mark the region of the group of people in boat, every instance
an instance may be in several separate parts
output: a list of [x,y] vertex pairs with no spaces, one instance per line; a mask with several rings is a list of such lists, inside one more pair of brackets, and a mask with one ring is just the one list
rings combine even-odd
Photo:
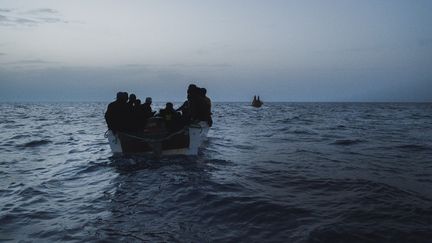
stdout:
[[179,108],[174,109],[173,103],[170,102],[166,103],[165,108],[157,112],[152,110],[152,97],[147,97],[142,105],[141,100],[137,98],[135,94],[129,94],[126,92],[118,92],[115,101],[109,104],[105,114],[105,119],[109,129],[114,132],[136,132],[143,131],[146,127],[147,122],[150,118],[157,117],[163,121],[167,130],[171,132],[179,130],[195,122],[203,121],[207,122],[209,126],[212,126],[211,100],[206,95],[207,92],[205,88],[200,88],[194,84],[190,84],[187,91],[187,99]]
[[261,107],[263,103],[260,99],[260,97],[254,96],[252,103],[252,106],[257,107]]

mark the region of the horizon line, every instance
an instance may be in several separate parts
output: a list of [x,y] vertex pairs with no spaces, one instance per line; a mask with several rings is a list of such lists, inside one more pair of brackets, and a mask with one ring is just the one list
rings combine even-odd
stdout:
[[[290,100],[292,101],[284,100],[279,101],[263,101],[265,105],[265,103],[432,103],[432,100],[426,101],[421,101],[411,100],[407,101],[389,100],[384,100],[358,101],[360,100],[354,101],[344,101],[340,100],[330,101],[308,101]],[[112,102],[115,100],[0,100],[0,103],[103,103],[101,102],[108,103]],[[219,100],[213,101],[212,99],[212,103],[251,103],[251,101],[232,101],[226,100],[228,101]],[[179,101],[157,100],[153,100],[152,104],[153,103],[171,102],[176,103],[181,103],[186,100]]]

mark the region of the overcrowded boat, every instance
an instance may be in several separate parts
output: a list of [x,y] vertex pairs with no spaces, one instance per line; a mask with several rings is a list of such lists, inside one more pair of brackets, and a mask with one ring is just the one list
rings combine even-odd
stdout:
[[169,155],[197,155],[199,149],[203,144],[206,139],[209,129],[212,125],[211,110],[211,101],[206,95],[206,90],[191,84],[188,89],[188,98],[179,109],[174,109],[172,102],[166,103],[166,107],[157,113],[151,110],[151,97],[146,98],[146,102],[142,106],[139,99],[133,94],[128,97],[127,92],[118,92],[116,101],[110,103],[105,114],[105,118],[108,126],[108,130],[105,134],[111,149],[114,154],[154,154],[158,156]]

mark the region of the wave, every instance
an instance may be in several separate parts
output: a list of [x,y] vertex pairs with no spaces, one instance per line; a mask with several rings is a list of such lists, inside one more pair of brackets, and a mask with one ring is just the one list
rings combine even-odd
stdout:
[[106,167],[107,165],[107,163],[99,163],[101,164],[95,163],[90,163],[89,165],[79,171],[76,172],[76,176],[78,176],[82,174],[92,173],[93,172],[100,170],[101,167]]
[[23,134],[19,135],[16,135],[10,138],[11,140],[24,138],[28,137],[28,135],[24,135]]
[[42,146],[42,145],[46,145],[47,144],[52,143],[52,141],[44,139],[40,140],[36,140],[32,141],[22,144],[18,145],[18,147],[26,148]]
[[345,146],[357,144],[365,142],[364,140],[356,139],[340,139],[330,144],[337,145],[341,145]]
[[406,150],[413,151],[420,151],[431,150],[431,147],[425,145],[411,144],[405,144],[403,145],[395,146],[396,149]]

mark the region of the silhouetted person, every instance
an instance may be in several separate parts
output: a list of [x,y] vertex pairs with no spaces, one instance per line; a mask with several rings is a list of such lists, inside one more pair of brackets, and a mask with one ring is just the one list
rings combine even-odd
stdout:
[[193,101],[196,100],[196,93],[197,87],[195,84],[191,84],[188,86],[187,93],[187,100],[176,110],[182,112],[182,122],[185,124],[183,125],[190,124],[192,120],[192,113],[195,114],[196,106]]
[[208,91],[204,88],[201,88],[202,94],[203,94],[204,104],[205,102],[204,107],[202,113],[203,111],[203,116],[207,122],[210,127],[211,127],[213,122],[212,119],[211,114],[212,116],[211,107],[211,102],[210,98],[206,96],[207,92]]
[[125,121],[125,117],[127,117],[128,110],[127,105],[128,94],[125,92],[118,92],[116,97],[116,101],[112,102],[108,105],[107,110],[105,114],[105,119],[107,123],[108,128],[114,132],[115,133],[118,131],[123,131],[127,130],[127,127]]
[[143,120],[143,113],[141,107],[141,102],[139,99],[133,98],[131,99],[129,96],[128,108],[130,113],[129,116],[129,121],[128,121],[130,128],[129,130],[135,132],[141,130],[141,129],[143,126],[141,125]]
[[179,112],[178,112],[173,108],[173,104],[171,102],[167,102],[165,108],[161,109],[158,115],[160,117],[164,120],[166,127],[170,133],[171,132],[181,129],[183,126],[180,121],[181,117]]
[[138,107],[141,106],[141,100],[140,99],[136,99],[134,103],[134,107]]
[[207,121],[210,127],[212,125],[211,114],[211,103],[210,99],[206,96],[206,92],[207,92],[205,88],[200,88],[193,84],[190,84],[187,91],[187,96],[188,100],[184,102],[184,103],[178,110],[182,110],[182,116],[183,120],[186,124],[190,124],[191,122],[198,121]]
[[136,99],[136,95],[134,94],[130,94],[129,96],[128,105],[132,107],[133,106],[134,106]]
[[212,122],[211,121],[211,103],[210,99],[206,96],[206,89],[202,88],[197,88],[194,94],[193,95],[193,104],[191,108],[191,114],[192,120],[197,121],[207,121],[208,125],[210,126]]
[[127,109],[124,114],[123,120],[124,122],[125,130],[130,131],[134,131],[136,126],[136,122],[134,120],[134,103],[136,99],[136,95],[135,94],[131,94],[129,95],[129,99],[127,99],[127,93],[125,93],[127,101],[126,104],[126,109]]
[[151,105],[152,103],[152,99],[151,97],[147,97],[144,104],[141,105],[142,111],[144,114],[145,119],[147,119],[153,117],[156,112],[152,111]]

